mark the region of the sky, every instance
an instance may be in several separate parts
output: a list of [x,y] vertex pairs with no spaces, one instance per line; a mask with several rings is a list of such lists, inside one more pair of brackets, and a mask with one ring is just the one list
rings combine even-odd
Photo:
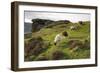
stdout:
[[71,13],[65,12],[50,12],[36,11],[24,11],[24,14],[25,22],[32,23],[32,21],[30,20],[38,18],[43,19],[48,19],[56,21],[59,20],[70,20],[72,22],[85,21],[90,21],[90,14],[82,13],[73,13],[69,12]]

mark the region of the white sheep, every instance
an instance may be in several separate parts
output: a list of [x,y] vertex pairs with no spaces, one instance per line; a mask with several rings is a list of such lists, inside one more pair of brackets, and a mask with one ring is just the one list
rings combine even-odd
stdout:
[[54,40],[54,45],[55,45],[59,42],[64,38],[68,36],[68,33],[65,31],[61,33],[56,35],[56,36]]
[[74,26],[70,26],[71,31],[72,30],[75,30],[77,28]]
[[81,26],[70,26],[70,30],[78,30],[80,27]]

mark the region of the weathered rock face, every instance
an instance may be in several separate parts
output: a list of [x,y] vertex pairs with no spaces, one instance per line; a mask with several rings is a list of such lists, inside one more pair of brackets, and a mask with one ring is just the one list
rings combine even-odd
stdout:
[[50,27],[54,25],[61,24],[67,24],[71,22],[68,20],[62,20],[56,21],[44,19],[33,19],[32,22],[33,22],[32,25],[32,32],[38,31],[39,30],[44,27],[51,25]]
[[38,31],[39,30],[43,27],[49,25],[47,24],[51,24],[53,21],[54,23],[54,21],[43,19],[33,19],[32,22],[33,22],[32,25],[32,32]]

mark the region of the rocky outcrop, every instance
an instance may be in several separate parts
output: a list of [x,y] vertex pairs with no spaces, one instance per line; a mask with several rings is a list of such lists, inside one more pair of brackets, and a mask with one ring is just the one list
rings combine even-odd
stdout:
[[44,27],[48,27],[48,29],[50,25],[50,27],[53,26],[60,24],[67,24],[71,22],[68,20],[62,20],[56,21],[45,19],[33,19],[32,22],[33,22],[32,25],[32,32],[38,31],[39,30]]

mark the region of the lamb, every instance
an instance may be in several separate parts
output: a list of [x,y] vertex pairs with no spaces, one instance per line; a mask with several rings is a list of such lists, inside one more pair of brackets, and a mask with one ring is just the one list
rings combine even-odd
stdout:
[[68,36],[68,33],[65,31],[61,33],[56,35],[56,36],[54,40],[54,45],[55,45],[59,42],[64,38]]

